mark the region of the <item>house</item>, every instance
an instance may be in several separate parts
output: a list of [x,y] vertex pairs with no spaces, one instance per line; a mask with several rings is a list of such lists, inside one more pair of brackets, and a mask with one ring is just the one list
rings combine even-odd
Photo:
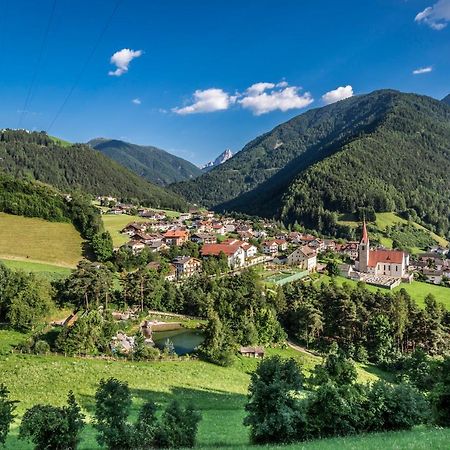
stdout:
[[239,353],[243,356],[253,358],[263,358],[265,354],[265,351],[263,347],[240,347]]
[[429,268],[425,268],[421,271],[426,278],[428,282],[439,285],[441,283],[444,275],[442,270],[433,269]]
[[190,213],[181,213],[179,217],[179,221],[182,222],[189,220],[192,218],[192,214]]
[[167,245],[172,246],[179,246],[188,241],[188,232],[185,230],[176,229],[174,230],[168,230],[168,231],[164,233],[163,238],[164,241]]
[[177,279],[186,278],[190,277],[197,273],[201,272],[201,262],[199,259],[188,256],[180,256],[173,259],[172,262],[176,270]]
[[243,242],[240,247],[244,250],[245,254],[245,258],[246,260],[256,256],[257,252],[257,247],[247,242]]
[[316,252],[321,252],[325,250],[325,246],[324,241],[318,238],[315,238],[309,242],[308,246],[316,250]]
[[254,237],[253,233],[249,231],[237,231],[237,233],[242,241],[247,241],[252,238]]
[[133,240],[131,240],[125,244],[124,243],[124,247],[129,248],[131,249],[134,254],[140,253],[145,247],[146,246],[144,242]]
[[245,260],[245,252],[241,246],[241,241],[230,242],[226,242],[219,244],[204,244],[201,250],[201,255],[204,257],[208,257],[212,256],[217,257],[222,253],[227,257],[228,266],[231,268],[235,268],[244,266]]
[[274,255],[278,253],[278,245],[276,241],[275,240],[271,240],[269,241],[264,241],[262,245],[262,249],[264,254],[270,255]]
[[151,252],[163,252],[169,250],[169,246],[161,239],[157,240],[155,240],[147,244],[147,246]]
[[358,259],[355,264],[355,269],[361,273],[377,276],[385,276],[393,278],[402,278],[407,276],[407,271],[409,264],[409,255],[405,252],[397,250],[393,250],[381,249],[371,250],[368,234],[365,222],[364,221],[362,236],[359,246],[358,253]]
[[359,243],[355,241],[350,241],[350,242],[343,244],[336,244],[335,247],[335,251],[340,254],[348,257],[353,260],[356,260],[358,257],[358,253]]
[[316,251],[310,247],[306,245],[298,248],[291,253],[287,258],[287,265],[294,265],[299,266],[303,269],[308,270],[308,272],[312,272],[316,270],[317,264],[317,258]]
[[202,244],[212,244],[217,242],[217,240],[216,236],[211,234],[205,233],[196,233],[191,236],[190,240],[195,243]]
[[147,231],[147,226],[148,224],[144,222],[132,222],[122,229],[121,232],[123,234],[127,234],[131,236],[136,233],[143,232]]
[[224,224],[216,223],[212,225],[212,231],[217,234],[221,235],[225,234],[225,227],[222,225]]
[[285,239],[275,239],[276,244],[277,242],[278,248],[279,252],[287,250],[288,246],[288,244]]

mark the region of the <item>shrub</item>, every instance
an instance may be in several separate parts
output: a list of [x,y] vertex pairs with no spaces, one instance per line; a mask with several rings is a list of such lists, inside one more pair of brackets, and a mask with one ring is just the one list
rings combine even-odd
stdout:
[[366,421],[368,430],[373,431],[407,430],[418,424],[423,423],[427,419],[429,408],[427,403],[422,394],[409,384],[403,383],[397,385],[393,385],[381,380],[373,384],[368,394],[367,411]]
[[50,351],[50,346],[47,341],[42,340],[38,340],[34,345],[34,353],[40,355],[44,355],[49,353]]
[[4,444],[11,424],[14,419],[14,415],[15,405],[16,401],[9,400],[9,392],[5,385],[0,384],[0,445]]
[[20,429],[19,438],[25,440],[30,440],[35,446],[35,450],[72,450],[77,448],[79,441],[79,436],[84,424],[80,408],[76,402],[72,392],[68,394],[68,402],[67,406],[61,407],[56,407],[49,405],[36,405],[26,411],[21,422]]
[[249,387],[248,401],[245,408],[248,413],[243,424],[250,427],[251,440],[255,443],[288,442],[296,439],[296,427],[302,423],[302,413],[294,393],[302,388],[303,377],[297,363],[294,359],[284,360],[277,355],[263,360],[251,377],[251,383]]

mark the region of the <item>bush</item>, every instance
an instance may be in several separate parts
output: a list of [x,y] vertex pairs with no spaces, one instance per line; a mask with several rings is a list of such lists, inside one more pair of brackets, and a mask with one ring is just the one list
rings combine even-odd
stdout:
[[9,392],[5,385],[0,384],[0,446],[6,442],[6,438],[11,424],[14,419],[15,401],[9,400]]
[[410,385],[404,383],[397,385],[392,385],[380,380],[373,385],[368,394],[367,411],[366,421],[368,431],[384,431],[407,430],[418,424],[425,422],[428,416],[429,406],[422,394]]
[[432,403],[434,419],[437,425],[446,427],[450,426],[450,357],[448,357],[440,364],[440,374],[439,379],[432,393]]
[[36,405],[26,411],[21,422],[20,429],[19,438],[33,442],[36,450],[72,450],[77,448],[79,441],[79,436],[84,424],[80,408],[76,402],[72,392],[68,394],[68,404],[64,407],[56,407],[49,405]]
[[303,421],[303,415],[294,393],[302,388],[303,376],[297,363],[294,359],[284,360],[277,355],[263,360],[251,377],[251,383],[249,387],[248,401],[245,408],[248,413],[244,420],[244,425],[249,426],[251,438],[254,443],[287,442],[297,439],[297,428]]
[[44,355],[50,353],[50,346],[47,341],[42,340],[38,340],[34,345],[34,353],[40,355]]

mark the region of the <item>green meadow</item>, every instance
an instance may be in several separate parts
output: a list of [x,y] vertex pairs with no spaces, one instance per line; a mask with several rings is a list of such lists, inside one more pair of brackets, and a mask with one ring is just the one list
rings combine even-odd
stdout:
[[[24,334],[0,329],[0,383],[5,383],[11,391],[11,398],[19,400],[17,411],[18,416],[7,442],[6,449],[23,450],[32,448],[17,438],[19,421],[25,410],[36,403],[64,404],[68,390],[73,390],[89,421],[92,416],[94,405],[94,395],[99,379],[107,377],[114,377],[128,382],[134,398],[133,416],[144,401],[151,399],[161,405],[165,404],[175,397],[185,403],[192,402],[201,412],[203,418],[200,425],[198,438],[199,448],[249,448],[248,431],[242,424],[246,395],[251,373],[256,367],[257,360],[239,357],[231,367],[224,368],[194,359],[156,362],[131,362],[123,360],[109,360],[89,358],[68,358],[57,355],[37,356],[12,353],[10,348],[25,338]],[[321,357],[287,348],[283,349],[267,349],[268,355],[277,354],[298,359],[307,374],[320,361]],[[372,366],[358,366],[359,379],[363,382],[376,380],[380,376],[387,375]],[[94,429],[89,424],[83,432],[80,448],[84,450],[97,448]],[[304,448],[301,446],[291,446],[287,448]]]
[[[402,283],[391,291],[394,292],[404,288],[419,306],[424,306],[424,299],[429,294],[433,294],[437,301],[443,303],[450,311],[450,288],[417,281],[414,281],[410,284],[406,283]],[[339,285],[346,283],[357,286],[357,282],[341,276],[338,276],[333,279]],[[330,276],[322,275],[320,277],[314,280],[314,284],[319,284],[323,282],[329,283],[331,280]],[[380,288],[372,285],[366,284],[366,288],[370,291],[375,292],[379,290],[383,292],[389,292],[389,290]]]
[[34,267],[23,265],[24,270],[38,271],[39,267],[35,264],[41,264],[42,271],[48,271],[50,266],[56,266],[68,269],[74,268],[82,257],[82,250],[83,240],[72,224],[68,223],[49,222],[38,218],[31,218],[0,213],[0,259],[25,263],[35,263]]

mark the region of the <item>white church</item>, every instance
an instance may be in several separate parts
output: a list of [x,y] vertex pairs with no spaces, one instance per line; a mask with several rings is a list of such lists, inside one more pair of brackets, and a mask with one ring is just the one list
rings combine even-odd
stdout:
[[366,224],[364,221],[363,226],[362,238],[359,244],[358,253],[358,259],[355,263],[355,270],[358,274],[360,279],[368,283],[392,288],[398,285],[402,280],[411,282],[411,276],[408,272],[409,260],[409,254],[399,250],[393,250],[381,249],[371,250]]

